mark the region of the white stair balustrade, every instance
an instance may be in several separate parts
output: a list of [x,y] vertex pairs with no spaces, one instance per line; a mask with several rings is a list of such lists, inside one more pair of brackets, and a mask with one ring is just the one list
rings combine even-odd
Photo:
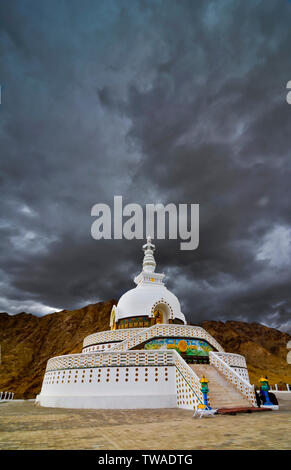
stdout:
[[197,411],[199,405],[204,405],[203,395],[201,391],[201,386],[199,377],[195,373],[184,360],[176,350],[172,350],[172,352],[176,369],[176,379],[177,401],[177,406],[180,408],[195,410]]
[[236,372],[222,359],[218,353],[210,351],[209,356],[211,366],[212,365],[218,369],[247,399],[252,406],[257,407],[257,405],[254,390],[254,386],[244,379]]
[[246,362],[245,357],[239,354],[222,352],[216,352],[216,356],[218,357],[227,364],[242,378],[248,382],[249,382],[249,378],[247,366]]

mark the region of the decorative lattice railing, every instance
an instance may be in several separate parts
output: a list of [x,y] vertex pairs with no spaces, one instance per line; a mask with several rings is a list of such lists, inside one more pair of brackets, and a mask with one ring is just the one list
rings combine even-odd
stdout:
[[219,351],[224,352],[223,348],[219,344],[207,331],[200,327],[193,326],[187,325],[161,324],[157,324],[153,326],[148,328],[147,328],[142,331],[137,333],[136,335],[117,344],[112,347],[110,351],[124,351],[132,349],[137,346],[153,338],[158,337],[169,337],[194,338],[204,339],[205,340],[216,349]]
[[172,351],[145,351],[110,352],[73,354],[55,357],[50,359],[47,364],[46,372],[48,371],[70,369],[82,369],[86,368],[118,366],[118,367],[125,366],[139,366],[162,365],[167,366],[174,365],[174,361]]
[[172,350],[174,360],[174,364],[176,368],[176,383],[177,403],[178,407],[188,409],[196,409],[198,405],[204,403],[200,383],[200,379],[179,354],[174,350]]
[[0,402],[1,400],[4,401],[9,400],[13,400],[14,398],[14,392],[0,392]]
[[238,354],[233,353],[217,352],[216,351],[216,356],[223,360],[225,363],[232,367],[245,368],[247,368],[245,357],[242,356]]
[[214,366],[234,385],[248,400],[253,406],[257,406],[256,401],[254,390],[254,386],[245,380],[226,363],[220,355],[221,354],[211,351],[210,350],[209,356],[210,360],[210,364]]
[[128,328],[130,329],[113,330],[109,330],[95,333],[88,336],[84,339],[83,344],[83,348],[94,344],[111,342],[118,341],[123,341],[131,337],[144,330],[144,328]]

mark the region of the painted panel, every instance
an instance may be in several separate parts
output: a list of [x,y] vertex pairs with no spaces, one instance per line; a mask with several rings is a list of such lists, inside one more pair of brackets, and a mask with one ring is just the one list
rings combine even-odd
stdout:
[[209,351],[213,351],[213,347],[205,341],[198,339],[190,339],[168,338],[160,338],[151,340],[144,345],[144,350],[154,350],[152,349],[164,350],[175,349],[177,352],[188,355],[201,356],[209,356]]

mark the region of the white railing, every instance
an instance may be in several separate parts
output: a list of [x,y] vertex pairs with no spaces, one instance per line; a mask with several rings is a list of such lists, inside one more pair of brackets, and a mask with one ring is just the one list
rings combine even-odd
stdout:
[[233,353],[217,352],[216,351],[216,356],[220,358],[226,363],[230,366],[234,367],[243,368],[247,368],[245,357],[238,354]]
[[216,352],[210,351],[209,356],[210,360],[210,364],[217,368],[236,388],[244,395],[253,406],[257,406],[254,390],[254,386],[245,380],[226,363]]
[[12,392],[0,392],[0,401],[9,400],[13,400],[14,396],[14,393]]
[[102,352],[111,349],[112,346],[116,344],[116,342],[112,342],[114,343],[105,343],[98,345],[91,345],[82,349],[82,353],[98,352]]
[[279,390],[278,384],[273,384],[275,385],[269,384],[270,388],[270,391],[285,392],[291,392],[291,385],[289,384],[285,384],[286,388],[286,390],[283,390],[283,389],[281,386]]
[[166,366],[170,365],[174,365],[172,351],[154,351],[134,350],[136,351],[118,352],[86,353],[58,356],[50,359],[47,364],[46,371],[51,371],[69,369],[78,369],[102,367],[129,366],[139,366],[162,365]]
[[96,344],[111,342],[118,341],[123,341],[135,335],[139,332],[144,330],[146,328],[127,328],[129,329],[110,330],[94,333],[86,337],[83,342],[83,348]]
[[211,345],[220,352],[224,352],[223,348],[219,344],[207,331],[200,327],[193,326],[187,325],[165,324],[157,324],[153,326],[145,329],[141,332],[139,332],[134,336],[119,343],[111,347],[111,351],[126,351],[131,349],[146,341],[156,337],[170,337],[193,338],[204,339]]
[[[195,408],[196,409],[199,404],[204,404],[203,395],[201,391],[201,386],[199,378],[193,370],[184,360],[176,350],[171,350],[174,360],[174,364],[176,368],[177,372],[176,381],[176,386],[178,407],[182,408],[191,409]],[[184,392],[188,392],[191,396],[192,400],[188,399],[188,403],[181,399],[182,392],[179,386],[178,378],[182,379]],[[192,406],[189,402],[193,401]]]

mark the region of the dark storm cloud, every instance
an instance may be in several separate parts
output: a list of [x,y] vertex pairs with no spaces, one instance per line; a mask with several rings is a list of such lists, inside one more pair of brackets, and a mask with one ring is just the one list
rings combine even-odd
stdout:
[[112,203],[114,195],[122,194],[125,202],[200,203],[200,246],[193,252],[179,251],[178,241],[158,241],[157,266],[168,275],[168,285],[178,296],[188,319],[196,323],[204,319],[239,319],[257,321],[290,330],[291,225],[289,205],[290,197],[290,142],[291,108],[286,102],[286,82],[290,80],[291,4],[286,1],[170,1],[38,2],[32,1],[12,1],[0,7],[0,37],[2,100],[1,111],[1,272],[0,309],[13,313],[23,310],[41,314],[58,309],[82,306],[89,302],[118,297],[133,285],[130,280],[138,272],[142,257],[139,241],[94,241],[90,234],[92,205],[97,202]]

